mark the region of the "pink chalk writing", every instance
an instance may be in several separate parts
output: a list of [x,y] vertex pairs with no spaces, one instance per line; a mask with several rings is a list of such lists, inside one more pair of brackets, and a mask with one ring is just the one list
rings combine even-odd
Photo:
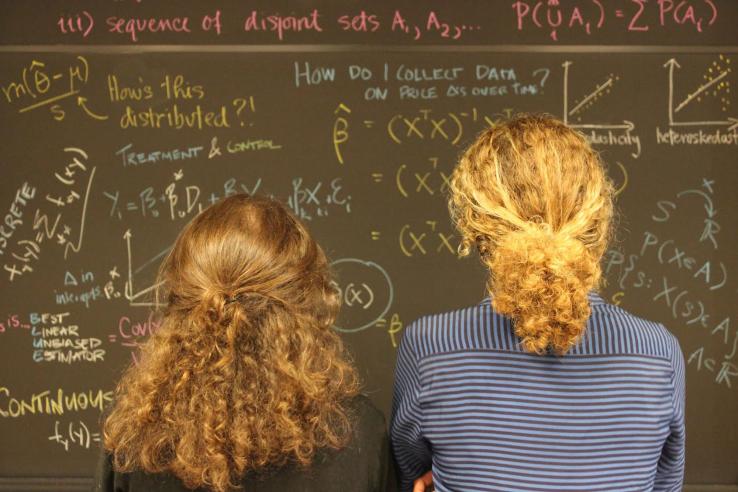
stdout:
[[[565,31],[572,32],[579,31],[588,35],[604,26],[606,21],[618,23],[622,21],[623,28],[629,32],[642,32],[649,31],[651,27],[683,26],[692,28],[698,32],[703,32],[706,26],[712,26],[717,19],[718,11],[713,0],[658,0],[654,3],[643,0],[632,0],[624,6],[622,2],[605,2],[601,0],[583,0],[562,5],[559,0],[517,0],[511,4],[515,16],[517,29],[521,31],[530,28],[548,31],[552,40],[559,41],[560,32]],[[653,26],[648,23],[647,18],[658,18],[658,26]]]
[[127,34],[133,42],[137,42],[141,33],[173,32],[178,33],[190,33],[189,21],[189,17],[155,18],[140,19],[134,18],[127,19],[122,17],[110,16],[106,20],[110,33]]
[[284,16],[279,14],[275,14],[263,16],[256,11],[252,11],[250,15],[246,17],[244,24],[244,31],[248,32],[255,31],[276,32],[278,40],[283,41],[286,32],[294,32],[309,31],[322,32],[323,28],[320,26],[318,9],[313,9],[312,12],[306,15],[290,15]]

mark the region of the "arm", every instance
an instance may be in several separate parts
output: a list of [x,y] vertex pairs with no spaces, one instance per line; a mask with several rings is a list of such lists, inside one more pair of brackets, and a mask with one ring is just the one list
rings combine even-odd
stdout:
[[116,472],[113,465],[113,458],[111,453],[106,451],[101,442],[98,456],[92,488],[93,492],[130,492],[130,475],[127,473]]
[[684,477],[685,459],[685,369],[684,358],[678,342],[675,337],[671,336],[672,348],[671,362],[673,371],[672,382],[673,397],[672,401],[673,415],[670,424],[670,433],[664,444],[659,462],[658,463],[653,491],[681,491]]
[[111,458],[102,445],[101,444],[95,471],[95,475],[93,485],[93,492],[114,492],[114,473],[112,469]]
[[393,453],[401,483],[401,491],[407,491],[412,490],[414,480],[431,469],[431,451],[429,443],[422,435],[422,409],[419,402],[420,386],[420,380],[416,357],[413,347],[413,337],[416,332],[413,323],[405,329],[398,353],[395,374],[393,405],[390,427],[390,434]]
[[383,434],[381,452],[381,481],[380,483],[381,487],[376,490],[383,492],[397,492],[397,477],[390,451],[389,436],[385,429]]

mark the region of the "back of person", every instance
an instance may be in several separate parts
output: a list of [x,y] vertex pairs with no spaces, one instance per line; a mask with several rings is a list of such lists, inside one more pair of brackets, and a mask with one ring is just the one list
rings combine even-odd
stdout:
[[411,490],[414,479],[427,484],[430,470],[436,491],[609,491],[680,490],[684,471],[684,359],[677,340],[663,325],[639,317],[605,301],[598,292],[603,282],[600,261],[613,232],[614,189],[598,156],[581,134],[548,115],[522,115],[482,132],[462,156],[450,180],[449,210],[461,237],[459,252],[465,256],[474,247],[488,271],[487,297],[477,305],[449,312],[422,316],[406,328],[398,353],[390,435],[404,490]]
[[210,492],[283,490],[384,492],[388,475],[389,444],[382,415],[361,392],[357,371],[333,326],[340,307],[340,294],[335,286],[328,258],[301,221],[283,204],[271,198],[235,194],[209,206],[184,227],[159,269],[154,299],[160,318],[159,326],[142,347],[138,362],[129,366],[117,384],[113,406],[107,409],[102,428],[103,440],[94,487],[96,492],[182,492],[193,489]]
[[[526,353],[514,333],[510,319],[492,310],[489,298],[465,309],[422,317],[406,329],[401,357],[413,360],[406,363],[417,371],[420,413],[417,420],[432,452],[433,477],[437,491],[508,490],[620,490],[680,490],[684,451],[684,414],[675,382],[682,378],[681,354],[676,340],[662,325],[647,321],[605,301],[594,291],[589,295],[592,313],[581,341],[561,357]],[[410,467],[415,449],[397,448],[397,460]]]
[[[261,470],[248,472],[235,483],[239,490],[250,492],[281,492],[285,491],[322,492],[369,491],[386,492],[389,479],[389,450],[384,417],[365,395],[357,395],[346,405],[353,417],[354,431],[350,442],[340,450],[324,448],[317,450],[310,466],[302,467],[294,463],[285,464],[278,467],[268,466]],[[97,480],[93,491],[130,492],[191,492],[180,479],[171,472],[145,473],[140,471],[118,472],[114,470],[111,455],[100,453],[96,471]],[[207,486],[193,489],[198,492],[211,492]]]

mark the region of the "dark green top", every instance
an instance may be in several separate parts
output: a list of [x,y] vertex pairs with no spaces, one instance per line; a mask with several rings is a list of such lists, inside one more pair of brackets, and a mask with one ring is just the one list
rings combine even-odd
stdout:
[[[382,492],[395,488],[389,484],[394,478],[394,473],[390,472],[390,462],[389,447],[384,415],[364,396],[358,396],[351,403],[356,416],[355,432],[351,441],[347,447],[339,451],[324,449],[317,452],[313,463],[307,470],[290,465],[264,473],[259,476],[245,476],[240,483],[242,492],[298,491],[305,492],[322,491]],[[110,453],[101,451],[98,462],[93,491],[98,492],[182,492],[189,491],[178,478],[168,473],[150,474],[139,471],[127,473],[113,471]],[[198,488],[197,492],[203,492],[208,489]]]

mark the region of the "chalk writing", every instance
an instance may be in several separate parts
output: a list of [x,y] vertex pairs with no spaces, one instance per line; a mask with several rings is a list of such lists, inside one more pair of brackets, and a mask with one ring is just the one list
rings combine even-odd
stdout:
[[[212,137],[210,141],[210,148],[208,152],[208,159],[220,158],[226,155],[248,152],[267,150],[278,150],[282,149],[282,145],[275,142],[271,139],[255,139],[249,138],[246,140],[227,140],[225,146],[221,146],[217,137]],[[226,154],[223,154],[223,148],[225,148]]]
[[[699,104],[706,106],[710,97],[714,98],[715,113],[723,114],[728,112],[731,102],[728,96],[731,85],[729,75],[732,71],[730,58],[720,53],[704,71],[703,76],[703,82],[678,103],[675,79],[678,71],[681,67],[676,58],[670,58],[663,66],[667,69],[668,77],[668,95],[667,108],[669,129],[664,130],[656,126],[656,140],[658,144],[679,145],[738,145],[738,117],[728,115],[724,117],[691,119],[685,118],[677,119],[676,115],[685,108]],[[698,127],[694,130],[680,130],[680,127]],[[711,127],[718,127],[713,130],[707,130]],[[701,114],[708,112],[704,108]]]
[[[191,33],[188,16],[165,18],[158,17],[146,18],[129,18],[112,16],[105,19],[108,26],[108,32],[127,35],[132,42],[137,42],[142,33],[156,33],[160,32],[177,33]],[[94,22],[90,16],[90,27],[87,29],[91,29]]]
[[[395,181],[396,187],[401,196],[405,198],[409,198],[411,193],[413,194],[434,195],[444,193],[450,187],[450,171],[443,171],[438,169],[439,157],[432,157],[427,160],[432,169],[419,172],[414,172],[410,173],[406,164],[401,164],[397,169],[395,173]],[[406,179],[406,174],[412,174],[409,185]]]
[[[621,27],[630,32],[639,32],[648,31],[652,28],[692,27],[696,32],[701,32],[714,24],[718,15],[717,7],[712,0],[694,1],[659,0],[655,2],[644,0],[634,0],[625,4],[630,9],[622,8],[624,2],[607,2],[600,0],[561,3],[557,0],[516,0],[512,5],[518,30],[539,29],[547,32],[553,41],[559,41],[559,32],[576,32],[589,35],[605,26],[607,19],[612,19],[610,23],[623,19]],[[658,23],[649,24],[644,13],[648,9],[656,9],[658,14]]]
[[219,191],[209,193],[196,184],[183,185],[184,171],[178,170],[173,175],[174,179],[162,189],[149,186],[139,192],[136,198],[123,198],[119,190],[102,192],[110,203],[109,216],[120,220],[131,214],[146,218],[157,218],[166,217],[173,221],[184,219],[202,211],[208,205],[214,203],[222,197],[226,197],[239,192],[244,192],[250,195],[261,192],[278,197],[285,197],[284,200],[299,217],[305,220],[312,220],[319,217],[326,217],[334,210],[351,213],[352,195],[346,191],[341,178],[337,177],[328,181],[318,180],[309,182],[305,178],[299,177],[292,178],[289,183],[289,190],[285,193],[265,192],[262,177],[253,178],[249,183],[232,178],[226,180]]
[[[481,63],[467,66],[433,66],[385,63],[373,66],[352,64],[345,67],[345,73],[333,66],[315,66],[308,62],[293,62],[295,87],[307,87],[325,84],[332,84],[345,75],[349,81],[364,84],[363,99],[367,101],[383,101],[395,96],[400,100],[433,100],[442,98],[536,96],[542,95],[551,71],[547,68],[540,68],[524,73],[511,66],[498,66]],[[401,83],[389,85],[390,81]],[[344,111],[348,106],[343,102]]]
[[[88,156],[84,150],[74,147],[65,147],[64,152],[71,155],[69,163],[63,166],[63,170],[53,172],[53,176],[61,186],[61,192],[45,193],[45,205],[53,205],[56,209],[56,216],[53,220],[40,208],[36,208],[31,230],[25,232],[30,235],[17,240],[15,244],[15,249],[3,267],[11,282],[17,278],[35,270],[33,266],[40,258],[42,247],[46,240],[54,238],[54,243],[63,247],[64,259],[68,257],[70,252],[79,253],[83,243],[88,202],[96,168],[87,164]],[[78,208],[77,216],[72,218],[80,223],[74,228],[70,224],[68,216],[72,214],[75,204]],[[76,240],[71,238],[76,229]]]
[[55,289],[53,293],[57,305],[67,305],[80,304],[88,308],[96,301],[117,299],[121,297],[121,293],[116,284],[116,281],[120,276],[117,271],[117,267],[113,266],[107,273],[108,277],[106,282],[102,284],[103,280],[96,281],[93,272],[87,271],[80,272],[79,278],[68,271],[65,273],[64,282],[64,289],[60,290]]
[[31,330],[31,324],[22,320],[20,314],[11,314],[7,315],[5,319],[0,320],[0,334],[10,331],[14,329],[20,329]]
[[70,313],[64,312],[62,313],[30,313],[29,320],[31,327],[30,334],[32,338],[33,353],[32,357],[35,362],[57,362],[69,364],[82,361],[89,362],[98,362],[104,360],[105,350],[100,347],[102,343],[99,338],[91,337],[80,337],[79,326],[66,320]]
[[404,256],[409,257],[425,256],[429,254],[448,253],[454,255],[457,253],[452,245],[454,236],[445,226],[441,226],[436,220],[427,220],[420,224],[404,224],[400,229],[398,233],[398,240],[400,250]]
[[132,166],[136,166],[164,161],[169,162],[174,162],[184,160],[196,159],[204,147],[202,146],[192,146],[182,149],[177,148],[163,151],[158,150],[145,152],[133,152],[133,144],[129,143],[115,152],[115,154],[121,156],[123,167]]
[[719,17],[718,0],[634,0],[617,2],[602,0],[518,0],[504,4],[506,11],[480,15],[490,4],[478,1],[465,4],[470,12],[437,2],[434,9],[397,9],[388,4],[372,4],[370,9],[346,9],[346,5],[338,4],[309,9],[307,4],[298,9],[281,11],[274,8],[231,12],[214,9],[202,15],[182,15],[178,12],[155,15],[108,15],[89,10],[72,10],[59,15],[54,12],[47,24],[63,36],[84,41],[99,40],[118,43],[173,42],[185,43],[193,36],[212,33],[216,39],[226,32],[229,39],[241,42],[300,42],[337,41],[354,43],[387,39],[409,43],[428,41],[439,43],[457,43],[468,38],[502,44],[509,35],[522,32],[556,42],[572,38],[579,41],[593,38],[598,34],[617,32],[638,36],[656,33],[671,34],[676,30],[688,35],[700,35],[713,28]]
[[[604,270],[606,275],[614,273],[614,266],[618,268],[615,285],[618,289],[617,304],[628,298],[627,292],[635,290],[650,292],[649,298],[657,305],[666,309],[670,318],[685,327],[704,330],[708,337],[701,345],[684,348],[687,359],[687,365],[697,371],[714,374],[713,382],[731,389],[738,370],[735,360],[738,348],[738,330],[731,328],[731,316],[724,313],[705,297],[712,292],[724,290],[730,285],[731,279],[726,262],[715,256],[713,252],[718,249],[720,226],[716,219],[717,215],[715,192],[716,186],[715,180],[703,177],[701,186],[678,191],[672,199],[657,200],[650,217],[655,226],[672,221],[683,212],[698,206],[705,212],[702,231],[697,236],[697,246],[683,246],[682,241],[662,233],[649,230],[644,231],[638,253],[627,254],[612,248],[605,253]],[[656,265],[663,267],[658,273],[650,272],[642,265],[644,258],[650,257],[657,260]],[[725,348],[725,352],[720,356],[714,354],[716,346]],[[707,253],[694,250],[698,247],[708,248]]]
[[332,209],[338,209],[351,214],[351,195],[346,193],[341,182],[341,178],[335,178],[328,183],[326,193],[320,194],[324,185],[322,181],[316,181],[311,184],[307,184],[300,176],[292,180],[292,192],[286,201],[288,205],[302,220],[311,220],[316,217],[326,217]]
[[[133,82],[116,74],[108,74],[107,79],[108,98],[111,103],[124,105],[122,113],[118,120],[121,129],[143,128],[160,129],[164,128],[181,129],[229,128],[235,125],[242,126],[250,126],[254,123],[246,119],[247,113],[252,114],[257,110],[254,96],[236,97],[229,102],[209,106],[208,101],[208,92],[203,84],[190,80],[183,73],[166,74],[160,79],[148,81],[139,75]],[[160,104],[153,104],[161,98],[173,103],[169,106],[164,107]],[[193,106],[192,101],[197,101]]]
[[16,418],[31,415],[62,415],[92,409],[102,411],[106,405],[113,401],[113,390],[91,389],[83,391],[70,391],[60,388],[53,390],[46,390],[34,393],[25,398],[12,396],[11,389],[5,386],[0,386],[0,418]]
[[53,433],[48,438],[49,441],[55,442],[62,446],[65,451],[69,451],[69,445],[73,444],[85,449],[96,448],[101,439],[100,432],[90,431],[90,428],[82,421],[71,421],[65,426],[61,426],[59,421],[55,419]]
[[61,121],[65,119],[68,110],[61,104],[66,100],[76,100],[76,105],[88,116],[94,119],[105,120],[108,116],[95,114],[87,105],[87,98],[82,96],[80,92],[86,85],[89,79],[89,64],[86,58],[78,55],[73,62],[66,65],[58,70],[47,67],[47,62],[34,59],[26,66],[22,68],[19,80],[1,86],[6,103],[14,105],[17,103],[23,105],[17,112],[24,113],[46,107],[54,120]]
[[337,280],[334,284],[340,295],[342,303],[341,313],[334,329],[343,332],[358,332],[376,325],[388,312],[394,301],[394,288],[390,277],[386,270],[377,263],[353,258],[343,258],[332,262],[331,266],[337,270]]
[[386,329],[388,335],[390,339],[390,342],[393,348],[397,348],[399,343],[400,334],[404,327],[402,322],[398,313],[393,313],[389,320],[382,318],[378,319],[375,324],[376,327]]
[[130,350],[131,359],[134,364],[138,364],[140,359],[140,347],[148,338],[151,335],[157,331],[160,325],[160,321],[154,316],[154,312],[150,311],[148,317],[145,321],[137,321],[128,316],[122,316],[119,320],[116,331],[108,335],[108,342],[115,343]]
[[36,193],[36,188],[31,186],[26,181],[16,191],[8,212],[4,217],[2,224],[0,224],[0,255],[4,255],[5,249],[8,245],[8,241],[13,235],[17,228],[23,225],[23,212],[29,201],[33,199]]
[[[592,144],[597,145],[634,146],[635,150],[630,154],[634,158],[638,158],[641,153],[641,139],[635,132],[635,124],[631,121],[624,119],[620,122],[604,123],[595,123],[582,121],[584,111],[592,107],[598,101],[608,95],[619,77],[611,73],[607,74],[605,80],[595,84],[595,88],[586,94],[575,100],[573,107],[569,108],[570,72],[573,62],[566,61],[562,64],[564,77],[563,88],[563,121],[572,127],[581,130]],[[569,121],[573,115],[577,122]]]
[[278,40],[283,41],[286,32],[294,32],[309,31],[322,32],[323,30],[320,24],[318,10],[314,8],[309,14],[303,15],[286,15],[275,14],[263,16],[258,12],[254,10],[245,20],[243,25],[244,31],[265,31],[275,33]]

